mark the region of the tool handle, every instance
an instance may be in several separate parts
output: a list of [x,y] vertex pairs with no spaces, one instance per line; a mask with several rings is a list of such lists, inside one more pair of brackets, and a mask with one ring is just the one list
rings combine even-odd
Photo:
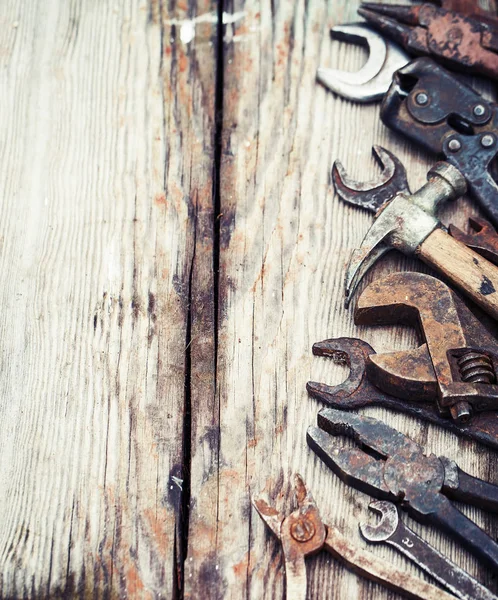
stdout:
[[484,310],[494,318],[498,320],[498,268],[494,265],[449,235],[441,229],[435,229],[417,249],[417,255],[427,264],[446,276],[452,283],[462,291]]
[[466,473],[457,466],[458,478],[458,487],[454,489],[452,488],[445,488],[445,495],[453,499],[482,508],[490,512],[498,513],[498,486],[480,479],[472,476]]
[[385,541],[402,553],[459,598],[463,600],[497,600],[497,597],[461,568],[452,562],[434,547],[420,537],[400,520],[396,531]]
[[324,547],[333,556],[354,572],[360,575],[383,585],[389,589],[397,592],[404,596],[413,600],[454,600],[454,596],[435,586],[403,570],[396,568],[393,564],[381,559],[369,552],[355,546],[350,539],[345,536],[335,527],[327,526],[328,532]]
[[[493,568],[495,573],[498,569],[498,544],[478,526],[457,509],[453,505],[448,498],[441,494],[437,494],[434,500],[434,506],[430,513],[425,515],[423,521],[428,520],[460,541],[462,545],[470,551],[474,556]],[[423,515],[414,515],[419,518]]]

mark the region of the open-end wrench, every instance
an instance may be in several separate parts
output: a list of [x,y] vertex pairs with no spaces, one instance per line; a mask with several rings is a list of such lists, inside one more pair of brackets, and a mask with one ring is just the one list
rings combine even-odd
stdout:
[[381,521],[376,525],[360,523],[359,528],[362,535],[367,541],[374,543],[384,542],[392,546],[402,553],[459,598],[463,600],[497,600],[496,596],[466,572],[447,558],[403,523],[395,505],[388,501],[375,501],[368,505],[370,509],[381,515]]
[[317,80],[326,87],[340,96],[356,102],[365,103],[373,102],[382,99],[391,86],[393,73],[407,64],[410,60],[409,55],[396,44],[392,42],[388,42],[377,32],[366,24],[355,24],[337,25],[330,30],[332,39],[349,42],[367,47],[369,51],[369,57],[364,66],[358,72],[349,72],[338,69],[318,68],[317,73]]

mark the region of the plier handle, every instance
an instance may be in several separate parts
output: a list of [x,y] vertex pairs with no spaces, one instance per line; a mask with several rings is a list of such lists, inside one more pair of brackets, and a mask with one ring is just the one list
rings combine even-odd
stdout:
[[387,5],[379,3],[363,3],[357,12],[383,34],[399,44],[410,54],[417,56],[429,56],[451,69],[479,74],[498,80],[498,21],[479,15],[468,15],[427,3],[412,6],[400,5]]

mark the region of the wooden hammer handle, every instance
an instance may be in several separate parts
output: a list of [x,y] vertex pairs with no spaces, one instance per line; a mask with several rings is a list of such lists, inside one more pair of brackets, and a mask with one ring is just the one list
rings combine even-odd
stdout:
[[498,268],[490,262],[442,230],[437,229],[425,239],[418,249],[417,254],[421,260],[446,276],[451,282],[468,296],[485,311],[493,317],[498,320]]

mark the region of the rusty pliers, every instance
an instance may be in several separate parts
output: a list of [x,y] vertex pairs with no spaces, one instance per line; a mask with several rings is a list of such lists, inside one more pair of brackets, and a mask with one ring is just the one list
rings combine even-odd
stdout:
[[[308,427],[307,442],[314,451],[344,482],[376,498],[397,503],[415,519],[423,523],[429,523],[439,527],[460,541],[470,552],[493,568],[498,570],[498,544],[479,527],[452,505],[450,498],[478,506],[489,511],[498,512],[498,486],[473,477],[461,470],[455,462],[445,457],[425,456],[421,446],[387,424],[370,417],[328,408],[320,411],[318,415],[318,427]],[[343,435],[353,438],[362,448],[345,448],[337,447],[332,436]]]
[[369,552],[358,548],[335,527],[324,523],[311,493],[301,476],[297,474],[294,477],[295,492],[298,506],[290,515],[286,516],[271,506],[261,497],[253,498],[253,505],[267,526],[281,542],[285,561],[286,585],[286,600],[305,600],[307,587],[305,557],[316,553],[323,549],[326,550],[356,573],[396,591],[409,598],[431,600],[451,600],[454,596],[448,594],[441,589],[387,563]]
[[429,56],[450,68],[463,71],[468,71],[498,79],[498,21],[479,15],[470,15],[447,9],[426,2],[415,6],[399,5],[387,5],[379,3],[363,3],[358,11],[371,25],[400,45],[410,54],[420,56]]

